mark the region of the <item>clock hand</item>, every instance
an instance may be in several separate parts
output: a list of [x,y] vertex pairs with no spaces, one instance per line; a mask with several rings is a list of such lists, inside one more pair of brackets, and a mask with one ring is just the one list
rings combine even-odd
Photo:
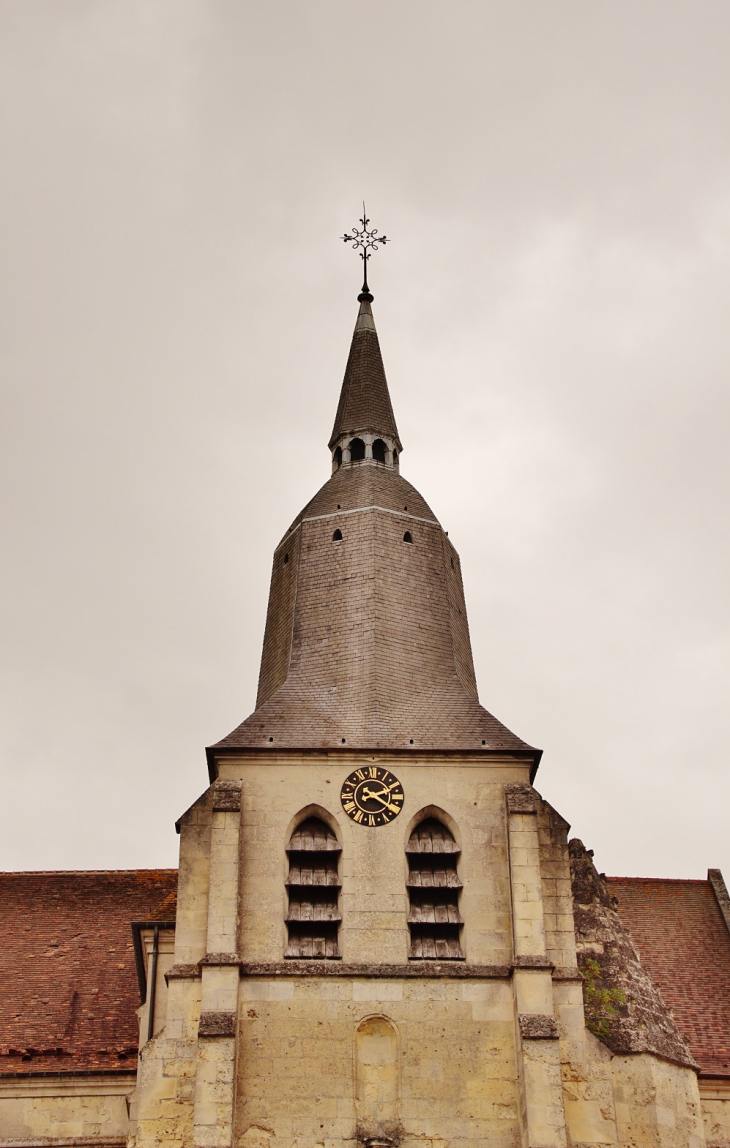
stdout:
[[377,800],[387,808],[391,810],[395,810],[400,811],[399,808],[388,801],[384,800],[381,794],[389,792],[387,789],[383,789],[380,794],[372,792],[370,789],[366,788],[363,791],[363,800],[373,799]]

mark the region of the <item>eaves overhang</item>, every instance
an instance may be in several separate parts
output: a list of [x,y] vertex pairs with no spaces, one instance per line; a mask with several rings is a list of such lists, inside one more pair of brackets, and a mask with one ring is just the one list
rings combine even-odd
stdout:
[[522,749],[491,749],[482,746],[471,748],[407,746],[396,747],[368,746],[276,746],[267,744],[257,747],[206,747],[206,755],[210,784],[218,778],[217,764],[219,760],[244,757],[254,757],[263,754],[298,757],[336,756],[344,758],[371,754],[381,756],[407,758],[425,754],[430,757],[442,756],[448,758],[478,757],[531,762],[530,783],[534,781],[544,750],[529,747]]

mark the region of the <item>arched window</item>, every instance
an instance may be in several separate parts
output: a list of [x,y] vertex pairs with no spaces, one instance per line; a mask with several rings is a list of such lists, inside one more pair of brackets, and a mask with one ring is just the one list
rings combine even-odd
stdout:
[[409,531],[405,531],[403,538],[403,543],[413,543],[413,539],[411,534]]
[[396,466],[398,465],[398,452],[395,448],[392,455],[393,461],[393,465]]
[[333,458],[336,468],[339,469],[341,465],[342,461],[342,450],[339,445],[334,452]]
[[319,818],[311,817],[301,823],[294,831],[287,847],[289,868],[286,882],[289,900],[287,916],[288,943],[284,957],[302,959],[331,959],[339,957],[338,942],[338,929],[341,918],[338,903],[339,886],[338,867],[340,847],[332,830]]
[[386,443],[381,439],[376,439],[372,445],[372,456],[374,460],[385,463],[386,459]]
[[411,959],[424,959],[451,960],[464,958],[460,943],[460,931],[463,923],[458,906],[461,883],[457,871],[457,860],[460,851],[450,831],[434,817],[430,817],[418,824],[411,835],[407,847],[409,870],[408,880],[409,910],[408,923],[411,941],[409,955]]
[[341,531],[339,528],[334,531],[332,538],[333,541],[339,541],[343,539],[343,536]]
[[363,440],[359,438],[355,438],[350,441],[350,455],[351,461],[357,461],[365,459],[365,444]]

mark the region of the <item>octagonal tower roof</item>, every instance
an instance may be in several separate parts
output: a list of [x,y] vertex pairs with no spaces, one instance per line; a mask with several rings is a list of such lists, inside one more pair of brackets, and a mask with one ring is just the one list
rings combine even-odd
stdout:
[[[458,554],[425,500],[399,473],[397,455],[401,448],[369,301],[361,302],[329,449],[342,442],[346,450],[335,450],[332,476],[296,518],[275,550],[256,708],[243,723],[210,750],[210,754],[249,749],[293,749],[496,752],[540,756],[479,704]],[[348,436],[362,435],[357,452]],[[383,436],[376,458],[374,436]]]

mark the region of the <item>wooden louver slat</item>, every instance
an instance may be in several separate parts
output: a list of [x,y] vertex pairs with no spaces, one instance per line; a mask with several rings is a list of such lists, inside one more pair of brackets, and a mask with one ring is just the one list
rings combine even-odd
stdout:
[[287,852],[312,852],[341,853],[341,848],[331,830],[322,822],[314,818],[310,818],[297,827],[293,834],[287,847]]
[[289,909],[287,915],[286,921],[310,921],[314,922],[331,921],[341,921],[341,916],[336,903],[329,901],[302,901],[290,901]]
[[339,957],[336,933],[327,933],[322,930],[314,931],[289,928],[289,942],[285,954],[285,958],[312,959],[335,959]]
[[417,853],[456,854],[460,852],[459,847],[448,829],[434,818],[428,818],[417,826],[411,835],[406,850],[408,854]]
[[450,937],[437,933],[425,933],[412,935],[410,958],[415,959],[440,959],[453,960],[463,959],[463,955],[457,934]]
[[338,904],[340,881],[338,874],[340,847],[332,831],[319,818],[309,818],[297,827],[288,843],[289,869],[286,881],[289,899],[289,905],[286,917],[288,940],[285,957],[291,959],[335,959],[339,957],[337,934],[341,917]]
[[458,846],[448,828],[434,818],[428,818],[419,824],[411,835],[406,849],[409,865],[407,884],[409,899],[408,923],[411,936],[410,958],[424,960],[453,960],[464,959],[459,937],[462,921],[458,906],[458,897],[462,885],[457,872]]
[[336,861],[333,867],[329,863],[329,858],[324,858],[319,862],[311,857],[300,859],[294,855],[290,854],[290,864],[288,877],[286,882],[287,886],[325,886],[338,887],[340,882],[337,872]]
[[455,904],[445,903],[423,902],[419,903],[411,901],[408,920],[409,924],[413,923],[454,924],[459,925],[463,923],[458,908]]
[[455,867],[447,867],[443,865],[434,865],[431,859],[423,859],[419,857],[416,863],[418,867],[411,867],[407,883],[409,887],[448,888],[461,889],[461,882],[458,877]]

